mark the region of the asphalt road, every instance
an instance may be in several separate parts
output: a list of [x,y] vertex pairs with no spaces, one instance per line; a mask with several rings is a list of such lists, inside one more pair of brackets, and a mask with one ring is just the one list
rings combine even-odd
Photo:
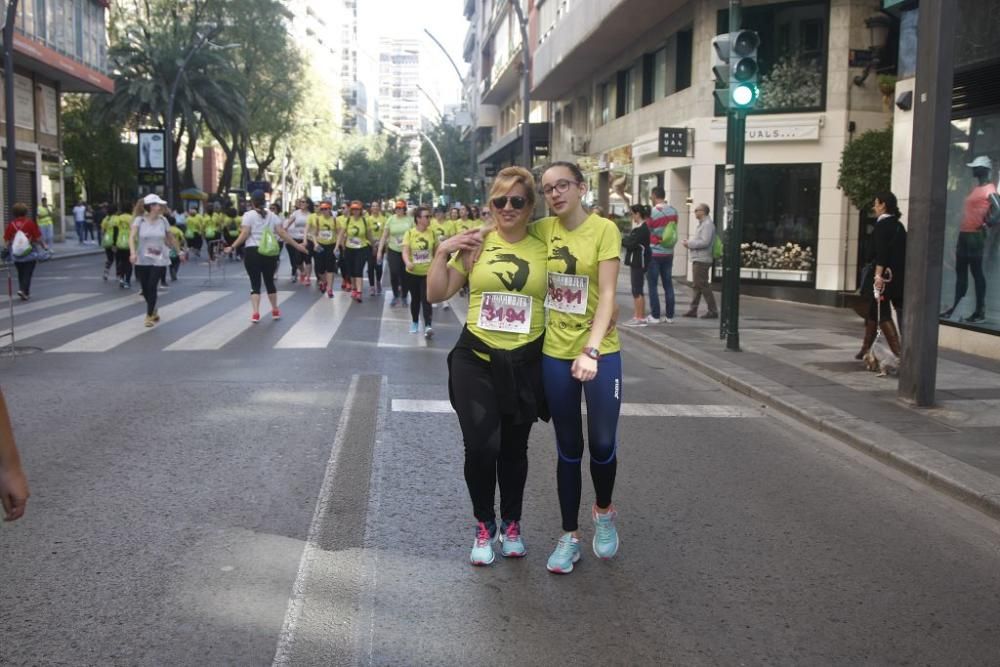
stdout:
[[[282,278],[284,319],[248,325],[247,280],[235,263],[206,285],[205,267],[189,266],[162,299],[163,322],[151,331],[141,328],[142,300],[100,280],[99,257],[48,264],[39,268],[31,304],[16,304],[19,357],[0,357],[0,373],[33,492],[25,519],[0,528],[0,665],[542,665],[563,663],[596,665],[867,664],[991,665],[1000,662],[1000,529],[997,524],[917,483],[764,409],[645,348],[626,348],[617,497],[622,545],[618,559],[599,562],[587,548],[574,574],[555,577],[543,567],[559,531],[552,426],[540,423],[533,431],[523,527],[529,557],[474,569],[466,563],[473,535],[457,421],[446,409],[445,357],[460,329],[456,315],[437,309],[433,342],[405,333],[406,317],[374,298],[353,306],[343,294],[331,302]],[[584,509],[594,499],[584,467]],[[0,330],[7,329],[6,303],[0,303]]]

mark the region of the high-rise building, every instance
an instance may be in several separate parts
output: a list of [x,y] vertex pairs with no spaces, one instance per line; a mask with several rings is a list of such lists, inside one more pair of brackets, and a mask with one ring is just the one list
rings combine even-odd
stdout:
[[364,118],[365,107],[361,100],[362,92],[359,87],[358,74],[358,64],[357,5],[356,0],[341,0],[340,15],[340,86],[343,112],[342,129],[345,134],[357,132],[364,133],[360,126]]
[[412,39],[382,39],[380,43],[379,66],[379,87],[378,102],[379,120],[409,139],[411,156],[415,162],[419,163],[420,140],[418,136],[420,128],[419,76],[420,42]]

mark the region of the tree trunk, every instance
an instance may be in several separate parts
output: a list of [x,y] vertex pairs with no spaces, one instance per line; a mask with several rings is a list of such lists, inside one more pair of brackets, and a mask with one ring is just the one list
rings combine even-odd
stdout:
[[188,132],[188,141],[186,146],[184,171],[182,183],[182,189],[195,188],[195,183],[193,169],[193,163],[195,151],[197,147],[198,132],[197,125],[192,124]]

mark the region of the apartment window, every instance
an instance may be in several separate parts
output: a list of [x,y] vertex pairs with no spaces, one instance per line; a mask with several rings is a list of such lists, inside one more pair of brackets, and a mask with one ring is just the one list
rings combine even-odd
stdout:
[[35,13],[35,34],[38,39],[42,41],[47,41],[46,7],[47,0],[33,0]]
[[83,3],[79,1],[75,3],[74,11],[75,29],[70,34],[74,35],[75,45],[74,52],[77,58],[82,61],[84,58],[84,39],[85,29],[84,8]]
[[[825,108],[826,75],[829,23],[829,2],[825,0],[806,1],[748,7],[744,7],[742,19],[744,27],[759,32],[761,43],[758,53],[760,97],[754,112],[761,113],[820,111]],[[728,9],[718,12],[717,34],[728,32]],[[721,114],[723,110],[717,105],[716,113]]]
[[619,118],[635,110],[636,106],[637,90],[638,83],[637,78],[638,67],[634,67],[629,69],[619,71],[616,76],[617,82],[616,88],[617,96],[615,107],[615,117]]
[[693,29],[681,30],[676,34],[675,83],[674,91],[678,91],[683,90],[691,86],[692,80],[693,48]]
[[601,125],[607,124],[611,119],[611,112],[613,103],[614,91],[614,85],[611,81],[599,85],[600,117]]
[[643,57],[643,79],[642,106],[648,105],[666,96],[666,75],[667,51],[665,47]]

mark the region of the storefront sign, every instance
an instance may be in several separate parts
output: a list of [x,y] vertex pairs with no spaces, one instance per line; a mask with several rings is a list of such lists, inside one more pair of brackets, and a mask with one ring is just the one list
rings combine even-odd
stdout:
[[[745,138],[747,142],[777,142],[800,141],[818,141],[820,137],[820,123],[818,117],[813,120],[806,120],[793,122],[749,119],[747,125]],[[710,131],[712,142],[726,143],[726,119],[713,119]]]
[[688,157],[688,146],[689,132],[688,128],[679,128],[659,127],[658,144],[658,155],[661,157]]

